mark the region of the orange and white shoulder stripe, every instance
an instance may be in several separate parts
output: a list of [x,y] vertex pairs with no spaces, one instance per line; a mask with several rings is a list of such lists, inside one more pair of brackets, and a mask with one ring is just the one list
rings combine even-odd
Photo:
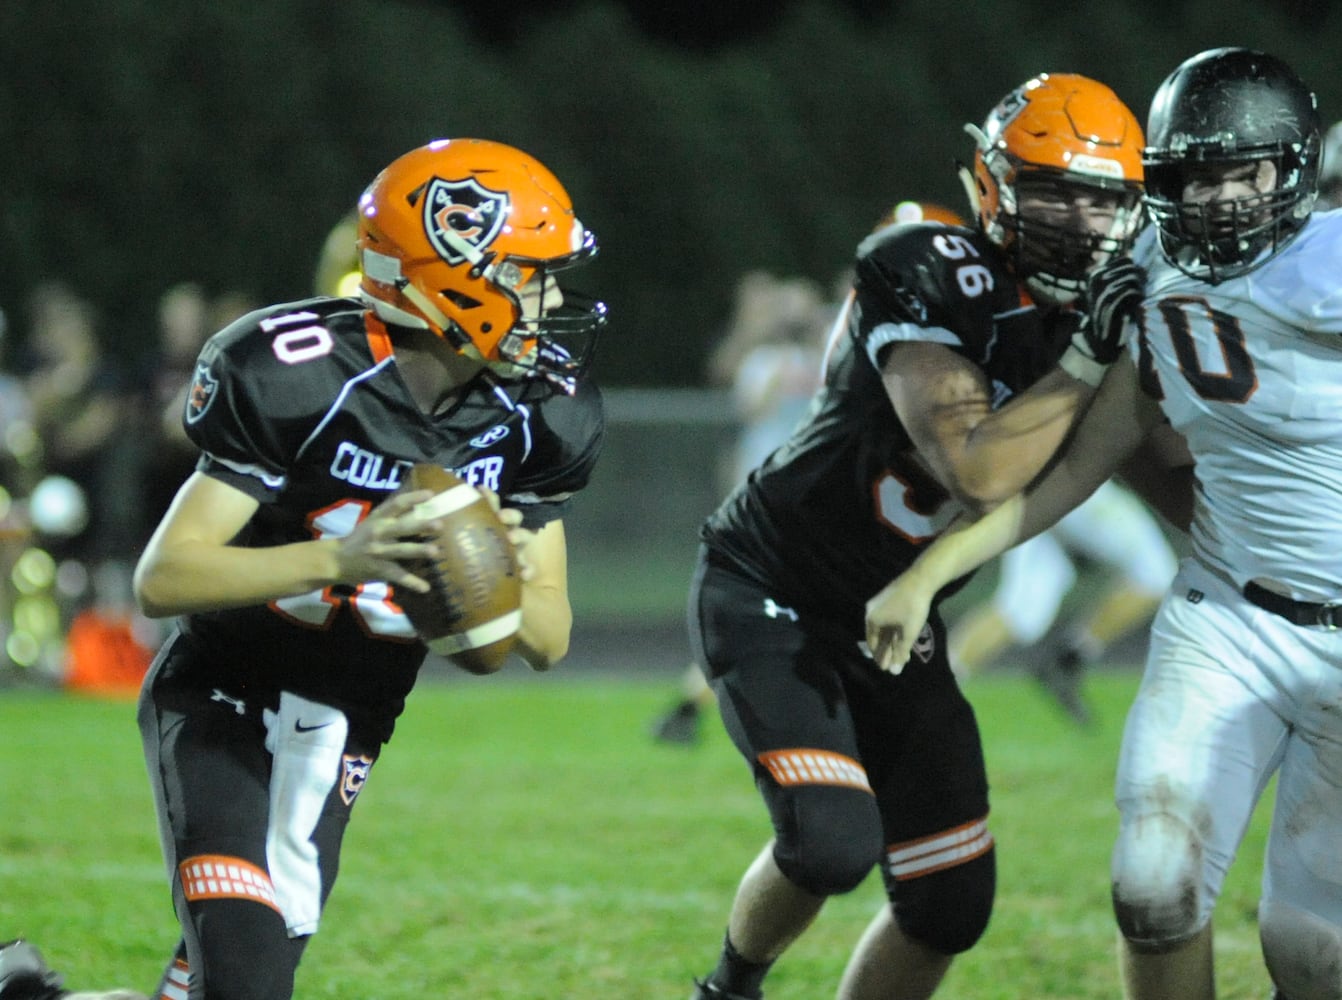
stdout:
[[907,880],[931,874],[972,860],[986,853],[992,848],[994,841],[987,827],[986,816],[972,822],[927,837],[887,846],[886,853],[888,873],[897,880]]

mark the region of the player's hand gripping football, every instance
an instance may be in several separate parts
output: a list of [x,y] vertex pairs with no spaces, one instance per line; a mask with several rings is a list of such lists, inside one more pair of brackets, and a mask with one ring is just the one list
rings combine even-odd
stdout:
[[1059,364],[1073,376],[1094,386],[1098,385],[1108,367],[1119,358],[1135,326],[1134,320],[1144,293],[1146,272],[1126,256],[1120,254],[1091,272],[1087,280],[1087,313]]
[[866,603],[866,642],[879,669],[895,674],[901,673],[910,657],[914,643],[927,621],[938,586],[918,572],[916,566],[888,584]]
[[497,494],[487,488],[478,487],[479,492],[486,497],[499,519],[508,528],[508,537],[516,552],[519,572],[523,583],[534,577],[534,569],[529,565],[527,547],[536,538],[535,533],[522,527],[523,514],[520,510],[513,508],[503,508]]
[[349,534],[338,540],[336,555],[338,576],[342,583],[356,585],[372,580],[379,580],[420,593],[427,593],[431,587],[429,582],[411,571],[410,566],[417,562],[434,561],[440,554],[435,540],[442,522],[416,512],[416,506],[434,496],[427,489],[393,495],[362,519]]

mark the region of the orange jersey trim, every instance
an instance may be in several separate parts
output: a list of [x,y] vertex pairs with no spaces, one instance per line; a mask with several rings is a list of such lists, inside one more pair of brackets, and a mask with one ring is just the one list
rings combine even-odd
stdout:
[[367,340],[375,363],[380,362],[393,354],[392,342],[384,322],[371,311],[365,313],[365,325],[367,333]]
[[810,748],[796,748],[762,753],[757,759],[769,772],[777,784],[784,787],[800,785],[824,785],[855,788],[871,793],[871,788],[865,770],[859,762],[850,757],[830,751]]

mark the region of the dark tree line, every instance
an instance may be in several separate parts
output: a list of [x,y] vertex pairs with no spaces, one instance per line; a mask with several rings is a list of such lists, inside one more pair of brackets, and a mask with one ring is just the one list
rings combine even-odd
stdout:
[[1083,72],[1109,82],[1143,118],[1153,87],[1183,57],[1214,44],[1250,44],[1286,57],[1318,89],[1325,119],[1342,117],[1342,97],[1332,61],[1342,32],[1342,16],[1307,1],[1194,0],[1185,3],[1013,0],[977,5],[930,0],[715,4],[741,22],[714,24],[662,5],[593,0],[493,5],[497,17],[485,21],[457,3],[275,0],[247,5],[196,4],[172,0],[17,0],[0,6],[0,186],[8,259],[0,274],[0,302],[21,338],[25,295],[42,278],[64,277],[99,304],[108,343],[128,358],[147,351],[157,294],[183,278],[276,301],[308,295],[320,243],[380,165],[432,137],[476,135],[511,142],[540,157],[566,181],[584,219],[604,244],[593,274],[615,317],[599,363],[606,384],[693,384],[723,319],[736,275],[756,266],[828,280],[846,266],[856,241],[894,199],[921,198],[963,206],[954,164],[972,151],[961,124],[979,120],[1004,91],[1042,69]]

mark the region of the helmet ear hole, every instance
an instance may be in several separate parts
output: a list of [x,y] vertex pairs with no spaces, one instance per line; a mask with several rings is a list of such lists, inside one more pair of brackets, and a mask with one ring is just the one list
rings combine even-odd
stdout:
[[463,310],[468,310],[480,307],[483,304],[477,299],[467,295],[463,292],[453,289],[444,289],[440,292],[443,296],[451,301],[459,308]]

